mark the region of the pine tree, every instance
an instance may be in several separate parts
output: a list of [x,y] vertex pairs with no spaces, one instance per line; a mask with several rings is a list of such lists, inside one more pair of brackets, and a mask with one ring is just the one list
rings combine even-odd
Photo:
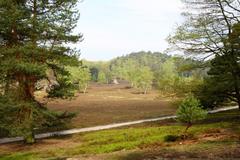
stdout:
[[[77,21],[79,18],[79,14],[76,8],[77,0],[4,0],[0,0],[0,58],[0,68],[1,84],[4,88],[3,97],[10,100],[3,103],[12,102],[10,106],[15,109],[15,117],[4,122],[11,124],[8,131],[23,135],[27,143],[33,143],[34,141],[33,130],[37,125],[38,127],[49,124],[46,119],[55,119],[63,116],[50,112],[35,99],[34,95],[35,85],[39,80],[48,78],[46,72],[49,69],[53,71],[57,80],[60,82],[58,87],[53,88],[58,91],[64,87],[71,87],[65,84],[64,81],[68,74],[64,67],[66,64],[78,65],[77,53],[65,45],[68,43],[80,41],[81,35],[73,35],[72,31],[76,26]],[[1,109],[3,116],[7,116],[4,112],[6,111]],[[55,92],[54,90],[50,92],[53,96]],[[68,93],[66,88],[62,91]]]
[[[177,28],[175,35],[169,38],[169,42],[176,48],[190,54],[197,54],[197,57],[204,57],[204,59],[215,59],[212,62],[211,70],[209,73],[210,82],[209,83],[213,85],[211,88],[213,91],[211,96],[216,98],[214,92],[218,93],[221,92],[224,97],[231,100],[237,101],[240,110],[240,95],[239,70],[240,72],[239,59],[240,55],[239,48],[239,34],[240,36],[239,27],[240,18],[239,16],[240,12],[239,8],[240,4],[238,0],[182,0],[187,7],[187,11],[183,14],[187,20],[181,26]],[[207,85],[206,90],[208,89],[208,83]],[[220,90],[215,90],[218,88]]]
[[200,101],[193,96],[194,95],[190,95],[186,97],[180,105],[177,111],[177,119],[178,121],[183,123],[186,124],[186,128],[183,135],[185,139],[188,129],[196,122],[205,119],[207,115],[207,111],[203,110],[201,105]]
[[[200,96],[203,101],[204,102],[211,106],[213,103],[218,104],[225,101],[229,100],[238,103],[238,104],[240,108],[240,62],[239,64],[240,58],[240,23],[234,25],[232,29],[232,33],[224,41],[225,49],[224,47],[225,53],[224,55],[217,55],[212,61],[211,59],[211,64],[209,72],[208,71],[209,76],[204,80],[206,81],[205,85],[202,89]],[[212,99],[210,100],[207,99]]]

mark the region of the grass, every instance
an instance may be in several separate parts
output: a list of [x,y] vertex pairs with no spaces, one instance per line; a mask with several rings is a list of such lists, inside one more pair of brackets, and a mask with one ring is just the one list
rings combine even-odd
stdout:
[[[165,146],[169,144],[164,141],[164,137],[168,135],[179,135],[184,130],[184,126],[178,124],[174,124],[169,126],[149,126],[146,124],[145,126],[119,129],[107,130],[83,134],[76,135],[71,138],[70,137],[71,141],[78,142],[77,145],[67,147],[49,148],[38,150],[33,147],[29,149],[10,153],[5,153],[0,159],[1,160],[27,160],[50,159],[59,159],[65,157],[71,157],[76,155],[91,154],[95,154],[110,153],[123,150],[129,150],[149,147],[156,145],[161,145]],[[189,129],[189,134],[196,136],[215,130],[220,129],[225,129],[230,131],[234,133],[240,133],[239,121],[232,121],[240,115],[239,111],[229,111],[226,112],[209,115],[208,119],[206,120],[207,124],[198,124]],[[210,149],[215,147],[219,147],[235,143],[234,141],[228,140],[224,141],[206,141],[186,147],[186,146],[182,148],[182,150],[187,148],[189,152],[202,149]],[[213,120],[217,117],[228,117],[225,122],[216,122]],[[174,149],[181,150],[181,148],[173,148]],[[214,121],[213,124],[209,122]],[[235,127],[233,131],[233,126]]]
[[30,152],[31,153],[16,153],[12,155],[8,156],[7,156],[0,158],[2,160],[40,160],[40,158],[36,155]]

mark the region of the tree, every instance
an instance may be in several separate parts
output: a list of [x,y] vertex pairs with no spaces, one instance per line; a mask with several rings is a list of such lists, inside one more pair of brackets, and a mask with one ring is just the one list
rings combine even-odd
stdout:
[[122,56],[112,60],[110,63],[110,69],[112,73],[113,76],[118,78],[128,80],[131,84],[132,88],[134,84],[130,82],[132,82],[134,81],[134,77],[135,77],[133,73],[135,73],[135,72],[138,68],[146,66],[150,68],[154,73],[154,77],[156,77],[157,72],[160,68],[161,64],[171,57],[166,54],[165,54],[158,52],[149,52],[139,51],[141,52],[137,52],[131,53],[125,56]]
[[154,76],[153,78],[153,73],[149,67],[142,67],[144,68],[139,68],[136,72],[134,83],[138,89],[139,88],[142,89],[144,94],[147,94],[148,90],[152,87],[152,83]]
[[107,79],[105,73],[101,71],[100,71],[98,75],[98,83],[102,83],[103,84],[107,83]]
[[89,61],[83,60],[83,64],[84,64],[89,68],[90,68],[92,79],[93,81],[97,82],[99,72],[104,72],[108,84],[111,83],[113,77],[112,76],[112,72],[110,70],[110,66],[109,61],[104,62],[102,61]]
[[186,134],[189,128],[196,122],[200,120],[202,120],[206,118],[207,114],[208,113],[204,110],[203,110],[199,100],[197,99],[192,95],[191,95],[184,99],[184,100],[180,105],[177,111],[177,120],[185,124],[186,124],[186,128],[184,132],[184,137],[186,137]]
[[[33,132],[34,128],[49,125],[51,120],[60,118],[67,117],[67,113],[60,115],[49,111],[40,103],[34,98],[35,84],[40,80],[47,79],[46,71],[50,69],[53,71],[56,78],[60,85],[56,87],[48,94],[64,95],[69,93],[67,88],[72,89],[71,85],[66,82],[69,75],[64,66],[67,65],[78,65],[79,63],[77,59],[78,53],[66,46],[65,44],[78,42],[82,35],[73,35],[72,32],[79,18],[79,14],[76,8],[77,0],[61,0],[57,1],[49,0],[0,0],[0,54],[0,75],[1,83],[4,87],[5,91],[2,99],[9,99],[3,103],[15,102],[10,104],[11,109],[14,109],[15,115],[11,115],[12,119],[3,122],[11,125],[6,128],[10,131],[9,132],[24,136],[27,143],[34,143],[34,137]],[[3,115],[5,116],[5,110],[1,110]]]
[[161,90],[170,92],[174,91],[175,87],[176,84],[179,77],[178,76],[177,70],[173,59],[170,59],[168,60],[162,64],[160,72],[158,79],[158,86],[160,89]]
[[174,36],[169,37],[169,41],[173,46],[173,47],[191,54],[196,54],[200,57],[215,59],[219,62],[219,57],[222,57],[226,62],[224,66],[228,73],[228,82],[232,86],[224,85],[225,81],[216,81],[218,85],[226,88],[221,91],[225,90],[228,91],[225,95],[229,95],[229,91],[227,88],[231,87],[231,96],[226,96],[224,97],[231,100],[234,96],[240,108],[240,85],[239,81],[240,77],[239,70],[240,70],[239,61],[240,54],[239,53],[239,41],[237,42],[238,37],[239,33],[238,28],[240,20],[240,11],[239,9],[240,5],[238,0],[201,0],[197,1],[193,0],[184,0],[184,2],[190,9],[186,12],[184,14],[186,18],[186,22],[182,26],[178,27],[176,32]]
[[78,88],[78,90],[83,92],[85,95],[90,79],[91,81],[91,75],[89,69],[86,67],[67,67],[67,69],[70,73],[70,79],[72,84],[77,84]]

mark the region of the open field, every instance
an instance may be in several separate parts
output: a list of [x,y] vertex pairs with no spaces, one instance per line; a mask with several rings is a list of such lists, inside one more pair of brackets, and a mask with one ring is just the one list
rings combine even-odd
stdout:
[[138,90],[129,88],[127,83],[119,85],[105,85],[91,84],[86,94],[77,94],[77,96],[71,100],[53,100],[48,103],[48,107],[53,110],[74,112],[78,115],[73,119],[71,127],[87,127],[122,122],[149,118],[153,118],[165,115],[170,115],[175,113],[176,109],[169,100],[158,98],[159,94],[157,90],[151,90],[148,95],[140,94]]
[[217,159],[221,158],[226,159],[240,159],[240,112],[237,110],[219,113],[216,113],[208,116],[206,120],[192,127],[189,131],[190,137],[184,141],[180,139],[174,142],[167,142],[164,140],[166,135],[180,135],[184,128],[184,127],[173,121],[166,121],[163,123],[148,123],[125,128],[101,131],[83,134],[79,134],[67,137],[54,138],[41,140],[36,144],[27,146],[20,143],[16,143],[5,145],[0,145],[0,155],[2,156],[1,160],[40,160],[44,159],[53,160],[63,160],[74,157],[74,160],[136,160],[164,158],[179,158],[184,159],[189,158],[212,159]]
[[[202,121],[190,128],[188,140],[184,140],[179,137],[183,132],[185,127],[173,120],[166,120],[159,122],[152,122],[114,129],[77,134],[69,136],[63,136],[46,139],[38,140],[36,144],[30,145],[26,145],[22,143],[16,143],[0,145],[0,160],[144,160],[148,159],[150,160],[166,158],[174,159],[175,158],[186,159],[190,158],[209,159],[240,159],[240,110],[233,110],[213,114],[209,114],[206,120]],[[149,118],[158,117],[164,115],[174,114],[176,110],[176,106],[172,103],[171,99],[159,98],[159,94],[155,89],[146,95],[138,94],[137,90],[128,88],[127,84],[117,85],[102,85],[92,84],[87,94],[78,94],[73,100],[53,100],[48,103],[48,107],[53,110],[69,111],[78,113],[70,127],[82,127],[100,125]],[[171,142],[165,140],[168,135],[178,137],[175,141]]]

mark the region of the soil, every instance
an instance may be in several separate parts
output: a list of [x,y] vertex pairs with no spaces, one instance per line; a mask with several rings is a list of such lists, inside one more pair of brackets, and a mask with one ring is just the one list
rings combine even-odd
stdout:
[[147,94],[141,94],[138,90],[130,88],[128,84],[124,83],[125,84],[113,85],[107,85],[91,84],[86,94],[78,93],[73,99],[69,100],[51,100],[48,104],[48,108],[52,110],[59,111],[67,111],[76,113],[77,115],[72,122],[72,127],[78,127],[76,128],[87,127],[123,122],[131,121],[149,118],[154,118],[166,115],[170,115],[175,113],[176,109],[169,100],[159,98],[159,94],[157,90],[152,90]]

